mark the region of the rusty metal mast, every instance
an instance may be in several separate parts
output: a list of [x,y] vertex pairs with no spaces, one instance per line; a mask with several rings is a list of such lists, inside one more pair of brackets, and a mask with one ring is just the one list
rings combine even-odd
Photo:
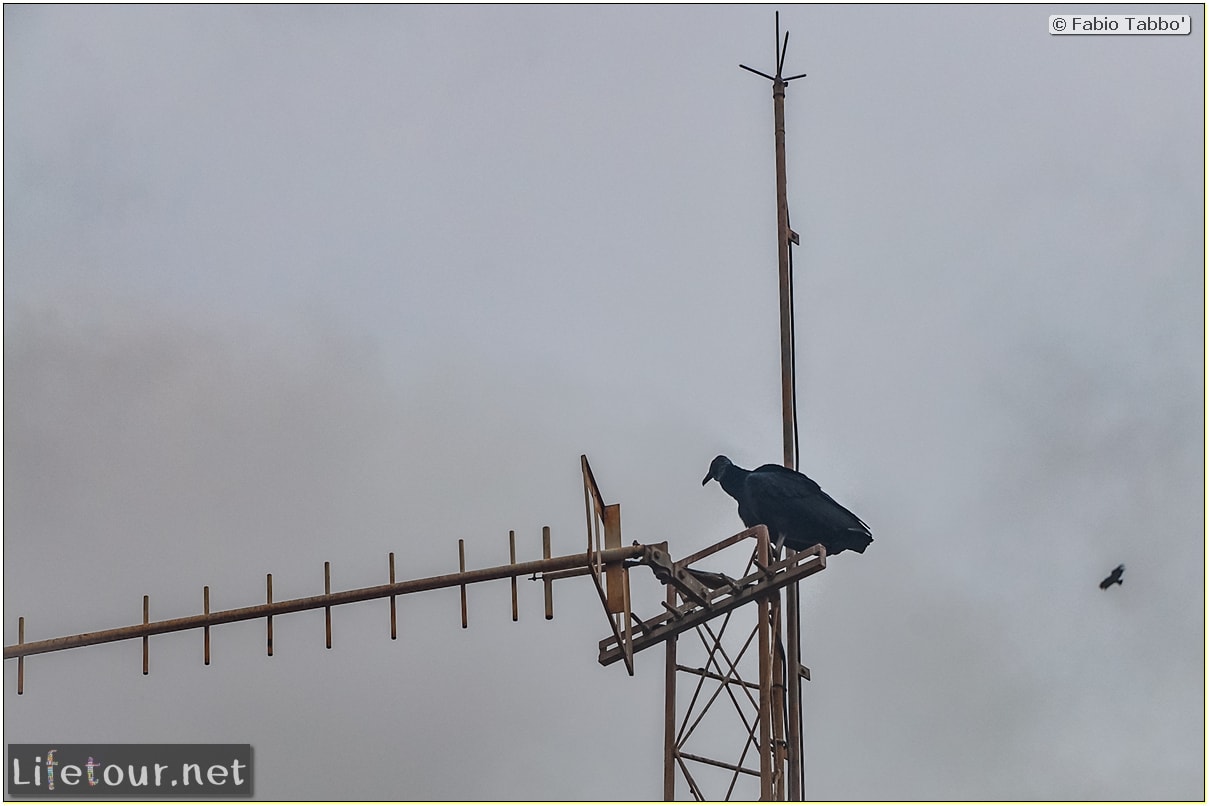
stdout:
[[[785,93],[788,83],[805,75],[784,76],[783,71],[789,36],[788,30],[781,39],[778,11],[775,15],[774,55],[777,72],[772,76],[744,65],[739,66],[772,82],[776,184],[782,410],[783,463],[786,468],[797,469],[797,429],[792,261],[791,248],[800,240],[790,226],[787,194],[786,137],[784,107]],[[801,723],[801,681],[803,669],[800,659],[800,600],[797,583],[786,588],[785,610],[786,622],[785,654],[779,672],[785,685],[785,692],[788,698],[786,718],[786,760],[788,764],[788,800],[801,800],[804,783]]]
[[[733,798],[741,775],[759,779],[758,797],[762,800],[801,800],[804,787],[802,740],[801,679],[810,673],[801,663],[798,581],[825,566],[825,551],[819,546],[780,559],[762,526],[718,543],[681,562],[687,564],[712,555],[751,536],[757,540],[744,574],[757,567],[768,577],[762,595],[748,600],[757,604],[755,625],[748,631],[731,623],[734,612],[694,590],[683,577],[670,577],[664,606],[672,623],[685,620],[686,608],[696,607],[704,622],[695,628],[705,652],[700,666],[689,664],[684,651],[696,646],[679,647],[678,634],[665,638],[665,717],[664,800],[675,800],[678,780],[683,780],[696,800]],[[773,82],[776,177],[784,466],[797,469],[797,434],[791,246],[799,242],[789,223],[785,155],[784,96],[788,83],[805,75],[783,76],[788,32],[782,40],[777,13],[775,40],[775,76],[740,64],[742,68]],[[747,731],[743,742],[729,748],[730,756],[720,758],[721,748],[709,754],[689,748],[699,724],[714,711],[727,711],[730,703]],[[717,775],[719,770],[726,771],[724,796],[707,796],[705,775]],[[680,717],[677,682],[687,677],[691,694]],[[712,589],[720,589],[718,577],[698,576]],[[742,660],[755,654],[758,668],[741,668]],[[601,663],[611,662],[610,652],[602,641]],[[724,640],[738,630],[737,642],[728,647]],[[706,680],[714,687],[713,696],[705,696]],[[646,646],[641,633],[634,650]],[[787,579],[776,569],[793,570]],[[720,586],[735,585],[723,576]],[[758,756],[758,766],[747,760],[752,755]],[[782,608],[781,589],[786,593]]]

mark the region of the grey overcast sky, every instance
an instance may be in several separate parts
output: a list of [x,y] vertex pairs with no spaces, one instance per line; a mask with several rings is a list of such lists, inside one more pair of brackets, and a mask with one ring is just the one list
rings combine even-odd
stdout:
[[[583,551],[579,454],[587,453],[607,499],[622,503],[624,541],[663,542],[680,558],[741,529],[732,499],[699,481],[717,452],[749,467],[781,458],[772,116],[769,84],[737,65],[773,70],[773,6],[4,6],[4,636],[11,645],[22,614],[28,641],[137,623],[147,593],[153,620],[200,613],[203,584],[217,610],[262,602],[267,571],[278,600],[321,593],[326,560],[337,590],[385,583],[390,550],[404,579],[456,571],[460,537],[472,568],[506,563],[508,529],[516,530],[520,560],[540,557],[542,525],[551,526],[557,555]],[[789,42],[787,107],[789,198],[794,230],[802,469],[871,524],[876,540],[864,555],[842,554],[803,587],[807,799],[1203,799],[1205,795],[1204,11],[1199,4],[1144,7],[1193,17],[1190,36],[1050,36],[1049,13],[1130,13],[1142,6],[782,6]],[[654,799],[661,796],[663,653],[639,654],[635,678],[595,660],[608,629],[589,581],[559,582],[554,621],[542,619],[541,585],[522,580],[520,623],[511,623],[506,582],[470,589],[470,629],[461,630],[456,589],[400,599],[400,640],[390,641],[384,601],[336,608],[333,650],[324,650],[320,611],[277,618],[274,657],[265,657],[262,621],[215,628],[209,668],[196,631],[154,638],[145,678],[137,640],[30,658],[23,697],[15,696],[15,661],[4,662],[5,742],[247,742],[255,746],[256,796],[275,799]],[[639,612],[658,612],[659,585],[641,568],[632,575]],[[1102,592],[1096,583],[1120,562],[1125,584]]]

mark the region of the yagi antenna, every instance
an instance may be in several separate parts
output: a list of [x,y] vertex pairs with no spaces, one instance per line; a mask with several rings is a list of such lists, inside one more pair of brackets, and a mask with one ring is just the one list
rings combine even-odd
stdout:
[[[619,503],[606,504],[585,454],[581,456],[588,542],[585,553],[551,557],[550,527],[543,527],[543,559],[517,563],[514,531],[509,533],[509,564],[468,571],[464,539],[458,541],[458,572],[432,577],[397,581],[394,552],[388,555],[389,583],[340,591],[332,590],[332,564],[324,562],[324,594],[294,599],[273,598],[273,574],[266,574],[263,603],[225,610],[212,609],[209,585],[203,588],[202,614],[152,622],[148,595],[142,597],[142,621],[130,626],[27,642],[24,616],[18,619],[17,644],[4,647],[4,659],[17,658],[17,694],[23,694],[25,657],[98,644],[141,638],[143,675],[150,673],[149,648],[150,636],[202,629],[204,664],[210,665],[210,628],[235,622],[265,619],[266,654],[274,655],[273,616],[322,609],[325,614],[325,647],[332,648],[331,608],[340,605],[389,598],[391,639],[397,638],[396,596],[438,589],[460,588],[461,627],[468,627],[466,588],[469,584],[506,579],[511,581],[513,621],[518,620],[517,577],[526,576],[544,582],[546,619],[553,618],[552,581],[590,574],[610,623],[610,634],[598,643],[598,663],[604,667],[620,661],[633,676],[635,653],[663,644],[665,648],[664,799],[675,800],[675,770],[681,770],[695,796],[704,801],[703,778],[691,775],[688,764],[731,771],[728,799],[740,774],[758,777],[761,800],[784,799],[784,715],[777,699],[776,647],[780,645],[779,591],[826,568],[826,549],[820,545],[778,559],[767,527],[761,524],[731,536],[676,562],[668,552],[668,543],[622,545]],[[702,742],[694,737],[694,729],[714,701],[733,706],[747,733],[737,762],[700,755]],[[629,570],[639,565],[648,567],[668,593],[661,610],[641,619],[632,609]],[[751,551],[744,571],[738,579],[696,566],[733,546],[741,553]],[[750,605],[746,612],[757,611],[756,625],[743,641],[744,626],[731,629],[739,634],[728,650],[722,640],[733,612]],[[685,655],[696,650],[695,641],[685,643],[684,654],[677,656],[677,637],[690,631],[700,638],[707,658],[694,664]],[[677,677],[687,677],[694,693],[682,720],[676,716]],[[697,696],[708,682],[715,691],[711,697]],[[806,667],[794,666],[792,676],[809,675]],[[758,770],[747,759],[752,749],[758,756]]]

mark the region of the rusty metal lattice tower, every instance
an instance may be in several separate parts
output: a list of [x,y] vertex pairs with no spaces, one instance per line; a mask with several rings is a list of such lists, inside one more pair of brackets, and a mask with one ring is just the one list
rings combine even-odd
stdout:
[[[677,781],[683,779],[695,800],[785,799],[787,751],[782,631],[778,605],[780,591],[827,567],[825,549],[819,545],[778,559],[767,528],[759,525],[726,538],[679,561],[673,561],[662,545],[652,548],[641,560],[667,588],[662,613],[644,619],[631,611],[622,615],[629,626],[600,641],[599,661],[603,666],[624,660],[632,675],[634,654],[662,643],[665,648],[665,707],[664,800],[675,800]],[[733,575],[697,566],[702,563],[743,568]],[[686,649],[681,652],[679,637],[691,633]],[[587,471],[584,485],[595,485]],[[679,680],[687,678],[690,682],[681,690]],[[680,717],[681,700],[688,701]],[[696,666],[688,661],[700,656]]]

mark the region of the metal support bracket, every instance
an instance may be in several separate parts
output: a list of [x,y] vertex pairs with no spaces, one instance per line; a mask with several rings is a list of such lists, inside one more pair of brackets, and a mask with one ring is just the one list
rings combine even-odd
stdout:
[[624,643],[617,634],[599,641],[599,663],[606,666],[624,659],[631,669],[633,653],[660,643],[747,603],[758,600],[796,581],[823,570],[826,566],[826,551],[821,545],[794,554],[784,559],[759,565],[756,571],[738,580],[711,590],[697,581],[687,563],[744,538],[758,538],[761,533],[767,534],[765,527],[757,526],[726,539],[711,548],[671,565],[661,556],[654,562],[648,562],[648,556],[653,553],[650,546],[640,561],[650,566],[660,580],[673,586],[691,601],[677,607],[668,607],[664,613],[641,622],[642,627]]

